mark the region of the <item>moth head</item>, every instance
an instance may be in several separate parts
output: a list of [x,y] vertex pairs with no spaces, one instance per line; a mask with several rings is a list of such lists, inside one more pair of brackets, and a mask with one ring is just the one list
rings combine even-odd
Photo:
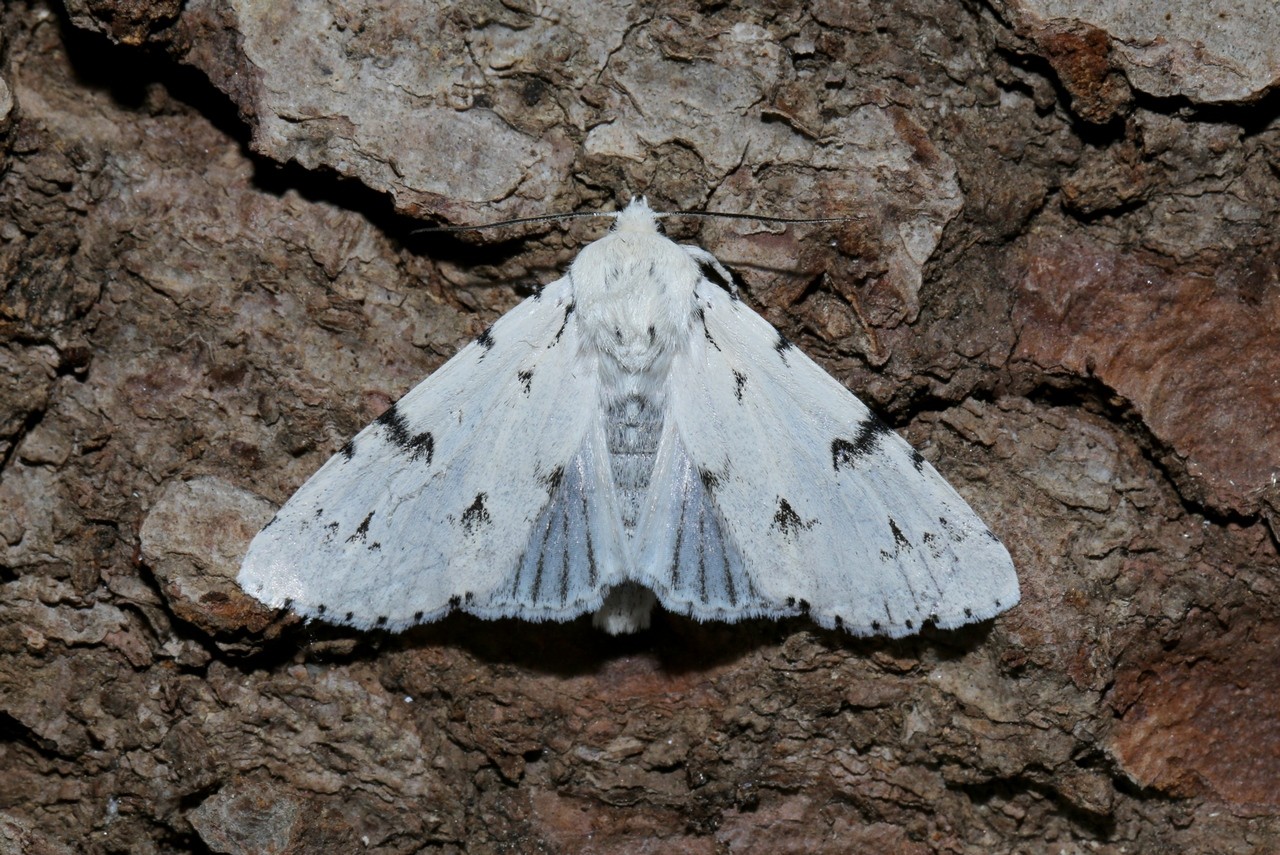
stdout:
[[655,213],[649,206],[645,197],[633,197],[625,209],[617,215],[612,230],[616,232],[631,232],[654,233],[658,232],[657,219]]

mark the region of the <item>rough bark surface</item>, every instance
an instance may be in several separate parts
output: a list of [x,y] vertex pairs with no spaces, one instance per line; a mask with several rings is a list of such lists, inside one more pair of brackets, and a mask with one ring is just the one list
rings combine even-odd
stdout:
[[[70,0],[65,8],[23,3],[4,7],[0,121],[0,853],[613,852],[1244,853],[1280,851],[1280,111],[1277,19],[1267,2],[1244,2],[1217,19],[1211,4],[1045,0],[741,3],[480,0],[422,8],[386,3]],[[704,626],[667,614],[636,638],[604,638],[583,621],[559,626],[453,618],[398,636],[355,633],[265,612],[233,584],[239,558],[255,530],[340,444],[538,283],[549,281],[600,228],[590,222],[452,239],[412,234],[422,223],[611,208],[635,191],[660,207],[856,217],[845,225],[778,230],[720,221],[682,230],[742,273],[748,299],[919,446],[1011,547],[1024,602],[989,624],[895,642],[853,639],[798,621]]]

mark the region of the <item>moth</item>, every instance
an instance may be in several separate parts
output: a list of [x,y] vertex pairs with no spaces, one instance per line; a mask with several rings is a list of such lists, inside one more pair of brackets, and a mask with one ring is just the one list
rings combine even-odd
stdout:
[[943,630],[992,617],[1019,602],[1019,583],[1007,549],[933,467],[854,396],[741,300],[729,272],[707,251],[666,239],[645,200],[632,200],[605,236],[583,248],[564,276],[517,305],[352,439],[301,487],[251,543],[237,579],[244,590],[268,606],[355,627],[397,630],[439,618],[455,608],[485,618],[566,621],[587,613],[609,634],[646,629],[654,604],[705,622],[806,614],[819,625],[861,635],[904,636],[930,622]]

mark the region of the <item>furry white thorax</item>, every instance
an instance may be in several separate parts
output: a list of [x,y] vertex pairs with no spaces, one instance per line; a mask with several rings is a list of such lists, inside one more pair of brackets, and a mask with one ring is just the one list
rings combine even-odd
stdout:
[[687,250],[659,233],[655,214],[643,199],[634,199],[617,217],[612,232],[583,249],[569,270],[583,336],[582,347],[600,354],[601,387],[614,397],[606,405],[632,395],[660,401],[672,356],[687,345],[696,309],[694,291],[700,279],[700,269]]

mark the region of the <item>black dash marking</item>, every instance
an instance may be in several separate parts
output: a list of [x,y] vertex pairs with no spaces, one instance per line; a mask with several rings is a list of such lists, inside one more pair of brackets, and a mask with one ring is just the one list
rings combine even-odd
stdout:
[[339,528],[339,524],[336,521],[328,523],[325,527],[326,531],[327,531],[326,540],[331,540],[333,536],[337,534]]
[[714,473],[705,469],[700,469],[699,472],[700,479],[705,490],[709,493],[713,492],[719,485],[719,477]]
[[917,472],[922,472],[925,462],[923,457],[916,449],[912,448],[910,450],[910,458],[913,466]]
[[731,271],[727,271],[733,279],[726,279],[724,275],[714,266],[705,260],[701,260],[698,264],[701,273],[704,278],[726,291],[736,300],[737,298],[737,288],[736,283],[732,280],[737,278]]
[[324,509],[322,507],[316,509],[313,516],[317,519],[321,517]]
[[354,533],[347,539],[346,543],[351,543],[356,541],[365,542],[371,520],[375,512],[371,511],[359,525]]
[[545,486],[547,486],[549,497],[554,496],[562,480],[564,473],[563,467],[558,467],[542,480]]
[[1001,606],[1001,601],[997,599],[996,601],[995,599],[995,604],[996,608],[1000,608]]
[[774,346],[775,351],[779,353],[785,362],[785,357],[786,351],[793,348],[795,345],[780,332],[778,332],[778,339]]
[[398,402],[386,410],[376,421],[385,431],[389,440],[408,454],[411,460],[420,460],[424,458],[427,465],[432,463],[434,451],[434,440],[432,434],[426,431],[416,434],[410,432],[408,425],[400,411]]
[[317,606],[317,614],[323,615],[327,609],[326,605],[321,604]]
[[905,620],[905,625],[907,629],[913,629],[914,627],[913,621],[909,619]]
[[831,446],[834,469],[838,472],[842,467],[850,468],[862,458],[873,452],[884,435],[892,431],[886,424],[873,414],[869,414],[866,420],[861,424],[857,433],[851,441],[841,438],[834,439]]
[[656,329],[654,325],[650,325],[647,330],[649,343],[651,345],[655,344],[656,338]]
[[966,618],[972,618],[973,613],[971,608],[964,608],[964,614]]
[[386,625],[388,621],[387,616],[379,616],[376,618],[375,625],[378,627],[382,627]]
[[836,629],[843,629],[844,624],[844,620],[842,616],[836,615],[834,618],[835,624]]
[[461,523],[468,534],[474,534],[479,525],[490,522],[490,516],[485,505],[486,494],[482,492],[477,494],[474,501],[462,514]]
[[[569,559],[567,551],[562,556],[561,574],[559,581],[559,591],[560,603],[563,607],[567,602],[569,579]],[[569,516],[567,512],[561,515],[561,533],[566,543],[569,542],[569,535],[568,528]]]
[[680,566],[679,559],[683,541],[684,528],[682,525],[677,531],[672,557],[670,573],[670,588],[674,589],[677,588],[680,572]]
[[581,501],[583,520],[589,522],[584,526],[588,563],[588,585],[594,589],[597,581],[597,573],[591,529],[589,512],[587,504],[587,494],[584,490],[581,495]]
[[1000,538],[989,529],[985,531],[986,537],[990,540],[997,543],[1001,543]]
[[533,371],[531,368],[526,370],[522,370],[517,373],[517,377],[523,386],[524,393],[527,397],[531,392],[531,383],[533,376]]
[[887,550],[881,549],[880,552],[880,556],[883,560],[887,562],[892,560],[895,556]]
[[648,277],[651,279],[658,279],[657,271],[656,262],[651,260],[648,266]]
[[350,439],[341,447],[340,452],[348,462],[354,457],[355,449],[354,439]]
[[618,343],[623,343],[623,333],[620,327],[615,327],[615,337]]
[[471,604],[474,600],[474,593],[469,591],[464,593],[464,603]]
[[702,325],[704,330],[704,335],[706,339],[717,351],[721,350],[712,336],[706,323],[706,317],[704,308],[699,304],[695,310],[698,319]]
[[794,597],[788,597],[785,602],[788,608],[794,608],[796,602]]
[[448,604],[450,608],[458,608],[461,604],[461,596],[455,595],[449,598]]
[[424,611],[418,611],[414,614],[413,618],[415,622],[420,623],[423,621],[424,615]]
[[491,333],[493,327],[491,326],[485,328],[483,332],[475,339],[476,343],[480,345],[487,351],[491,350],[495,343]]
[[888,521],[893,537],[898,548],[912,548],[910,543],[901,530],[894,519],[889,518]]
[[576,308],[576,303],[569,303],[565,309],[565,313],[561,328],[557,332],[551,345],[553,345],[559,342],[566,328],[570,318]]
[[705,551],[701,546],[705,542],[704,527],[703,529],[704,517],[701,513],[699,516],[698,567],[699,589],[699,599],[702,604],[706,604],[708,599],[707,592],[707,580],[705,558]]
[[268,529],[278,521],[278,514],[275,514],[268,522],[263,528],[262,531],[264,531]]
[[285,610],[291,610],[294,600],[291,598],[286,598],[281,606]]
[[380,542],[375,541],[368,546],[369,551],[381,551],[381,546]]
[[541,535],[541,543],[539,544],[538,559],[532,584],[531,594],[535,600],[539,597],[541,586],[547,551],[547,544],[549,540],[551,532],[551,522],[549,519],[547,524]]
[[354,615],[352,611],[348,611],[345,615],[345,620],[349,622],[353,620]]
[[872,621],[872,627],[874,631],[879,632],[881,629],[881,623],[878,621]]
[[816,522],[816,519],[806,521],[801,518],[786,499],[780,497],[778,501],[778,508],[773,519],[773,528],[777,528],[784,536],[793,540],[800,532],[810,530]]
[[798,604],[801,612],[806,614],[810,611],[811,607],[810,603],[806,599],[801,599]]
[[738,402],[741,403],[743,399],[743,390],[745,386],[747,378],[740,372],[734,369],[733,373],[735,385],[735,396]]
[[[721,550],[722,567],[722,571],[724,575],[725,585],[731,606],[736,606],[738,602],[738,593],[734,584],[729,563],[729,553],[725,550]],[[748,591],[750,587],[750,583],[748,578]]]

